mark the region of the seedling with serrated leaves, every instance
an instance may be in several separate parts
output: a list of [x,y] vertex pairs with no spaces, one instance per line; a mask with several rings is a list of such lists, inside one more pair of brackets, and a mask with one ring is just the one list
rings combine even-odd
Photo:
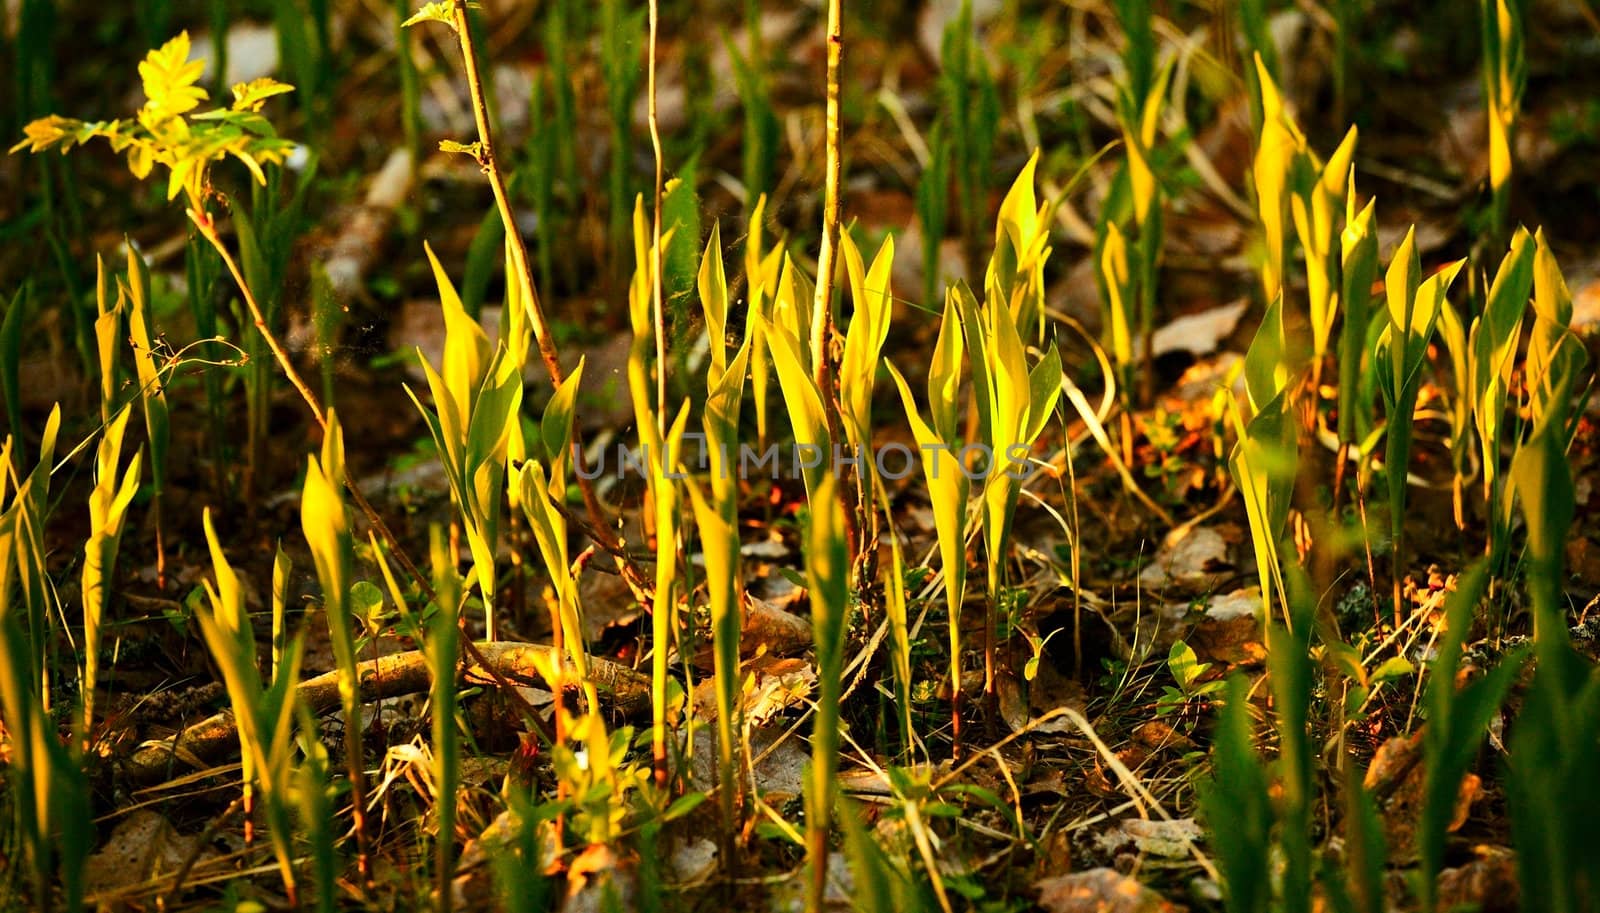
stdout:
[[12,153],[24,149],[34,153],[50,150],[65,151],[99,137],[108,141],[114,152],[126,154],[133,176],[143,180],[158,163],[169,170],[167,199],[184,193],[191,208],[202,213],[209,190],[209,168],[229,155],[246,165],[259,182],[266,183],[262,163],[283,162],[295,144],[277,136],[270,123],[259,113],[266,99],[292,91],[293,87],[266,77],[234,86],[231,106],[191,114],[209,95],[198,84],[204,61],[189,59],[190,41],[185,31],[149,54],[138,67],[146,100],[135,118],[87,122],[55,115],[35,120],[26,126],[26,138],[10,148]]
[[[571,821],[573,832],[589,846],[609,849],[621,835],[625,826],[631,794],[649,782],[649,770],[628,760],[633,735],[631,726],[608,730],[603,716],[597,709],[577,716],[569,728],[571,744],[562,743],[552,748],[552,764],[574,811]],[[611,876],[610,871],[601,871],[595,875],[604,885]],[[608,885],[599,893],[603,897],[616,886]]]
[[[320,418],[321,410],[273,333],[272,310],[277,291],[273,276],[267,275],[250,216],[235,220],[244,268],[226,248],[206,204],[217,195],[210,182],[211,166],[229,156],[245,164],[259,186],[269,184],[265,165],[282,164],[297,145],[278,136],[261,111],[267,99],[292,91],[293,87],[266,77],[233,86],[231,106],[192,114],[209,95],[198,84],[204,61],[188,59],[191,45],[186,31],[150,53],[138,67],[146,100],[134,119],[86,122],[54,115],[33,121],[26,127],[26,138],[10,150],[38,152],[57,149],[64,153],[95,138],[107,139],[115,152],[126,154],[131,173],[142,180],[159,164],[168,169],[167,199],[183,194],[189,218],[205,241],[213,247],[239,287],[245,307],[238,323],[257,327],[245,344],[260,356],[251,384],[252,420],[258,431],[264,416],[266,391],[264,355],[269,352]],[[214,328],[216,312],[204,295],[212,273],[196,249],[187,253],[193,309],[202,328]],[[137,299],[129,315],[135,348],[148,351],[148,309]],[[146,421],[151,422],[152,462],[159,496],[165,462],[147,398]],[[148,284],[135,269],[137,255],[129,245],[130,296],[148,295]],[[273,291],[264,309],[253,293],[252,281]],[[207,387],[214,412],[220,401],[220,388],[214,376]],[[139,369],[140,386],[148,391],[152,381],[143,365]],[[295,222],[291,205],[283,230],[291,233]],[[164,579],[164,566],[158,548],[158,579]],[[255,211],[265,213],[258,199]]]

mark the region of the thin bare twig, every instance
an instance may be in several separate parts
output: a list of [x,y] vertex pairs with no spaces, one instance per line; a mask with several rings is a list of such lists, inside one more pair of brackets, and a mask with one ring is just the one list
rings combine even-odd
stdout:
[[[477,159],[490,184],[511,248],[513,264],[524,287],[523,300],[544,366],[554,386],[558,388],[564,379],[554,339],[543,312],[526,247],[512,209],[505,179],[497,163],[493,131],[484,94],[475,45],[469,22],[467,0],[454,0],[453,21],[461,50],[479,138]],[[585,459],[581,432],[574,426],[571,441],[578,485],[591,521],[589,530],[603,549],[615,557],[619,570],[641,604],[647,607],[652,603],[646,597],[649,587],[643,575],[625,555],[607,524],[604,511],[583,466]]]
[[[188,215],[202,234],[221,257],[239,289],[254,323],[285,375],[307,404],[324,435],[329,432],[329,419],[319,400],[294,367],[286,351],[271,329],[235,258],[223,243],[210,216],[202,211],[190,208]],[[359,720],[346,722],[349,741],[346,747],[348,776],[351,786],[353,822],[357,840],[357,867],[364,885],[371,885],[370,843],[365,820],[365,793],[364,770],[360,747]],[[392,537],[351,480],[346,478],[346,487],[371,521],[381,528],[387,539]]]
[[[824,401],[832,407],[825,410],[831,439],[835,442],[844,441],[836,385],[836,372],[832,353],[835,274],[837,270],[837,251],[840,228],[841,126],[839,99],[843,49],[842,28],[842,0],[829,0],[826,38],[827,48],[825,128],[825,175],[823,225],[810,330],[814,381]],[[850,559],[853,567],[861,556],[859,520],[850,485],[840,485],[838,496],[845,515],[845,531]]]
[[[218,758],[238,746],[233,714],[225,710],[187,728],[175,738],[143,744],[128,761],[126,770],[132,781],[149,783],[167,775],[172,760],[192,766]],[[460,675],[463,681],[516,681],[548,686],[544,671],[553,665],[555,648],[549,645],[503,642],[472,644],[471,653],[479,658],[463,666]],[[364,661],[357,667],[366,699],[381,700],[427,691],[433,673],[425,651],[415,650]],[[634,713],[649,705],[649,679],[623,665],[592,657],[590,678],[599,693],[609,698],[617,712]],[[313,713],[325,713],[340,706],[338,672],[334,671],[310,678],[296,686],[299,697]]]
[[652,302],[654,327],[656,335],[657,411],[658,431],[664,440],[667,432],[665,333],[661,267],[662,209],[664,171],[662,148],[659,129],[657,93],[658,0],[650,0],[648,10],[649,26],[647,82],[649,133],[652,145],[654,169],[653,186],[652,248],[650,258],[652,274]]

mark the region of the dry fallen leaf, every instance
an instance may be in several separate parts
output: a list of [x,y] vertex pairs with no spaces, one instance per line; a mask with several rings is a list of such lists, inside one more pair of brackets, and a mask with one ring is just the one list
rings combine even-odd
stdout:
[[1202,589],[1214,582],[1221,573],[1231,569],[1228,542],[1221,532],[1211,527],[1201,526],[1176,530],[1166,538],[1153,561],[1140,572],[1139,581],[1146,588],[1158,590],[1173,586],[1191,589]]
[[632,868],[606,844],[591,844],[575,857],[567,872],[567,896],[562,908],[567,913],[578,913],[632,908],[636,882]]
[[[1423,729],[1419,729],[1411,735],[1391,737],[1380,746],[1367,770],[1365,786],[1381,796],[1381,819],[1391,857],[1397,861],[1414,859],[1416,854],[1415,837],[1424,798],[1426,768],[1422,762]],[[1462,781],[1455,808],[1447,829],[1453,833],[1464,824],[1482,784],[1477,774],[1467,773]]]
[[[803,791],[805,766],[811,761],[809,747],[802,737],[787,734],[784,728],[759,729],[751,728],[749,735],[750,762],[754,766],[752,781],[756,793],[773,805],[800,796]],[[688,785],[694,790],[710,791],[716,788],[717,780],[715,736],[709,728],[696,728]]]
[[1168,821],[1132,818],[1120,821],[1110,829],[1095,836],[1094,844],[1102,853],[1111,856],[1131,849],[1146,855],[1167,858],[1183,858],[1188,855],[1190,845],[1202,837],[1201,829],[1191,817]]
[[1134,741],[1154,751],[1170,748],[1177,751],[1187,751],[1196,749],[1195,743],[1188,737],[1165,722],[1158,720],[1151,720],[1139,726],[1133,733]]
[[[1070,707],[1081,713],[1087,712],[1087,696],[1082,684],[1076,680],[1063,675],[1048,663],[1041,663],[1034,681],[1029,684],[1028,692],[1029,706],[1034,717],[1038,718],[1063,707]],[[1073,731],[1077,727],[1066,714],[1061,714],[1039,725],[1036,731],[1048,733]]]
[[716,843],[709,839],[702,837],[691,840],[676,848],[671,854],[670,861],[672,871],[679,884],[698,884],[708,879],[716,872],[718,851]]
[[1478,858],[1459,867],[1445,869],[1440,872],[1437,883],[1439,909],[1448,910],[1467,908],[1476,909],[1481,913],[1511,913],[1519,909],[1520,887],[1517,877],[1516,857],[1513,851],[1504,847],[1480,846],[1473,848]]
[[[178,836],[173,826],[163,815],[151,810],[145,809],[131,813],[118,824],[102,849],[88,858],[85,869],[85,886],[90,894],[109,892],[144,882],[159,875],[175,873],[195,850],[196,836]],[[213,852],[203,849],[197,859],[197,865],[217,855]]]
[[1135,880],[1109,868],[1098,868],[1083,872],[1050,877],[1036,883],[1040,908],[1048,913],[1177,913],[1184,908],[1168,901]]
[[997,676],[996,686],[998,694],[998,701],[1001,717],[1013,732],[1023,730],[1030,718],[1028,702],[1023,685],[1014,674],[1004,672]]
[[1218,350],[1237,328],[1242,317],[1251,304],[1248,298],[1242,299],[1195,314],[1182,316],[1155,330],[1152,337],[1152,349],[1157,357],[1174,352],[1185,351],[1197,356],[1208,355]]
[[[845,913],[854,909],[852,900],[855,890],[854,876],[843,853],[833,852],[828,855],[826,885],[823,900],[823,910]],[[779,883],[774,890],[769,909],[776,913],[802,913],[806,908],[806,894],[809,877],[805,868],[801,867],[793,876]]]
[[1234,665],[1264,662],[1266,654],[1256,613],[1261,600],[1259,587],[1248,587],[1211,598],[1199,615],[1193,615],[1189,604],[1168,605],[1164,611],[1169,619],[1190,625],[1186,631],[1180,631],[1181,636],[1194,651],[1199,661]]

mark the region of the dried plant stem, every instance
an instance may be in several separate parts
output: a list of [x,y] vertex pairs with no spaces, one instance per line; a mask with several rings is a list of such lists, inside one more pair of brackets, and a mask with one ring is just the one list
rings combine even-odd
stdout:
[[[477,157],[482,170],[488,178],[511,248],[513,262],[524,284],[526,309],[542,360],[555,388],[559,389],[564,378],[554,340],[545,318],[525,245],[513,213],[505,180],[496,160],[494,139],[467,11],[468,0],[455,0],[453,6],[454,26],[461,50],[479,138]],[[628,559],[606,521],[603,509],[583,467],[585,458],[580,431],[574,426],[572,436],[577,482],[591,522],[588,531],[597,537],[599,546],[613,556],[622,575],[642,604],[647,605],[648,584],[633,562]]]
[[[182,889],[204,849],[209,846],[223,826],[243,809],[245,813],[245,824],[247,831],[250,825],[247,799],[251,795],[247,792],[234,800],[210,821],[185,855],[160,903],[161,908],[173,908],[179,899]],[[285,883],[287,900],[291,908],[298,908],[297,890],[293,881]]]
[[311,409],[320,428],[326,433],[328,425],[325,412],[315,394],[293,366],[288,354],[271,329],[235,259],[223,243],[209,214],[190,208],[187,213],[200,232],[218,253],[235,281],[255,325],[288,379]]
[[[825,174],[823,224],[810,330],[814,380],[825,402],[834,408],[826,409],[830,438],[837,443],[845,440],[837,404],[836,375],[831,349],[834,332],[834,291],[840,221],[841,154],[840,149],[840,71],[843,53],[842,24],[842,0],[829,0],[827,22],[825,137]],[[838,495],[845,512],[845,531],[851,562],[855,562],[860,553],[858,518],[850,497],[851,486],[840,485]]]
[[815,378],[818,387],[827,395],[832,393],[831,362],[829,347],[833,332],[833,293],[840,220],[839,190],[841,166],[840,154],[839,71],[842,57],[841,0],[828,0],[825,133],[825,174],[823,226],[811,323],[811,348]]
[[[285,375],[306,403],[320,429],[326,434],[328,428],[327,415],[316,395],[295,368],[285,349],[270,328],[235,259],[217,234],[215,225],[207,214],[191,209],[188,214],[202,234],[218,253],[234,279],[255,324]],[[413,562],[391,530],[372,506],[353,479],[346,478],[346,489],[371,526],[384,541],[390,552],[428,600],[435,601],[436,597],[429,580]],[[516,690],[473,641],[463,638],[463,649],[469,658],[488,673],[502,693],[510,695],[521,707],[526,717],[537,727],[540,721],[536,711]],[[362,873],[367,873],[367,840],[360,757],[354,757],[350,764],[355,820]],[[625,576],[632,564],[619,544],[613,543],[612,552]],[[590,530],[591,534],[604,530],[604,526]]]
[[[191,210],[190,215],[219,254],[232,275],[256,324],[285,374],[307,404],[320,428],[325,432],[328,428],[326,413],[316,396],[295,369],[285,350],[267,325],[251,291],[231,254],[222,243],[208,217]],[[428,600],[437,600],[431,584],[405,551],[398,539],[372,506],[353,479],[346,478],[346,489],[355,503],[409,576]],[[530,716],[535,716],[530,705],[518,695],[509,682],[497,678],[496,683],[505,691],[521,702]],[[475,662],[492,669],[474,643],[467,641],[464,645],[467,653]],[[619,557],[619,566],[628,554],[618,545],[612,553]],[[584,528],[593,535],[600,531],[588,527]]]
[[[657,395],[656,409],[657,433],[662,442],[668,439],[668,423],[666,385],[666,352],[661,261],[661,215],[663,194],[664,168],[658,116],[657,63],[659,12],[659,0],[649,0],[648,11],[649,26],[647,79],[648,125],[654,159],[651,264],[652,290],[652,316],[655,334]],[[652,609],[658,616],[652,626],[657,635],[653,644],[653,687],[664,687],[668,645],[673,625],[670,586],[668,594],[658,594],[658,602]],[[664,712],[657,712],[652,740],[654,780],[658,789],[667,790],[670,777]],[[653,532],[658,538],[668,533],[657,525]],[[668,479],[655,479],[653,485],[672,484]],[[667,605],[658,604],[663,595],[668,601]],[[659,702],[663,695],[653,695],[653,700]]]
[[[188,214],[199,230],[218,253],[234,279],[254,323],[288,379],[304,400],[324,434],[329,430],[328,418],[318,399],[294,367],[286,351],[271,329],[235,259],[222,242],[209,215],[191,208]],[[357,840],[357,866],[363,883],[371,884],[371,848],[365,817],[364,767],[360,749],[360,720],[347,720],[347,775],[350,781],[353,824]],[[377,516],[354,484],[347,479],[346,486],[371,520]]]
[[654,160],[651,267],[652,275],[652,312],[656,337],[657,420],[659,433],[664,439],[667,432],[665,334],[661,261],[661,240],[662,234],[661,215],[664,174],[663,158],[658,119],[657,92],[658,0],[650,0],[648,10],[649,27],[647,80],[648,124]]
[[[149,743],[139,748],[127,762],[127,773],[134,782],[152,783],[167,775],[174,762],[196,769],[237,749],[236,725],[232,712],[226,710],[186,728],[175,739]],[[475,658],[457,673],[464,682],[494,681],[504,683],[510,680],[551,688],[555,683],[545,680],[544,671],[552,666],[551,657],[561,655],[558,648],[548,645],[505,642],[475,643],[464,640],[463,644]],[[364,661],[357,666],[365,700],[379,701],[428,691],[433,675],[426,651],[415,650]],[[621,664],[590,657],[590,681],[619,713],[632,714],[649,706],[649,678]],[[338,672],[328,672],[303,681],[297,687],[299,698],[311,712],[321,714],[337,708],[340,704]]]

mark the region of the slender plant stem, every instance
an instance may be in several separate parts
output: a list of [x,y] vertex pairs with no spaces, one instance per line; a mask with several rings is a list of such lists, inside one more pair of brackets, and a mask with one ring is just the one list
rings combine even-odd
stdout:
[[648,11],[649,25],[647,83],[648,111],[648,124],[654,160],[652,237],[651,255],[653,316],[656,339],[657,415],[658,431],[664,440],[667,432],[665,336],[661,258],[662,227],[661,222],[664,170],[658,119],[657,84],[658,0],[650,0]]
[[[840,148],[841,121],[839,108],[840,74],[843,52],[842,25],[842,0],[828,0],[825,132],[825,176],[823,226],[810,330],[814,380],[824,402],[836,407],[826,409],[830,437],[835,442],[845,441],[838,404],[831,344],[834,335],[833,302],[840,220],[841,153]],[[845,516],[845,531],[850,559],[853,565],[860,555],[859,519],[850,495],[853,488],[840,484],[838,494]]]
[[[455,30],[461,50],[479,138],[477,158],[489,182],[511,246],[513,263],[524,284],[524,301],[541,358],[554,386],[558,388],[564,379],[554,339],[545,318],[524,241],[516,223],[504,177],[497,163],[493,132],[483,88],[474,39],[469,25],[467,0],[454,0],[453,11]],[[578,485],[591,521],[590,532],[599,537],[598,542],[602,549],[613,555],[624,578],[642,604],[647,605],[648,584],[633,562],[626,557],[605,519],[605,515],[588,475],[583,469],[585,459],[581,432],[574,426],[571,441]]]
[[187,213],[202,234],[218,253],[238,286],[254,324],[287,377],[310,408],[320,428],[326,433],[328,426],[327,418],[317,397],[294,367],[286,351],[270,328],[262,311],[236,261],[221,240],[217,233],[215,224],[209,214],[191,208]]
[[[161,900],[161,906],[169,908],[175,905],[182,889],[200,856],[202,850],[209,846],[221,828],[246,806],[247,793],[232,801],[219,815],[213,818],[185,856]],[[298,907],[298,900],[295,884],[291,878],[285,885],[287,898],[291,907]],[[249,823],[249,812],[246,808],[246,827]]]
[[823,225],[811,324],[811,347],[815,380],[825,395],[832,395],[831,360],[828,352],[833,330],[833,292],[840,219],[839,187],[841,166],[840,161],[839,71],[842,57],[841,0],[829,0],[827,30],[825,154],[825,179]]
[[[654,160],[652,243],[650,262],[652,274],[652,311],[656,348],[657,395],[656,411],[658,440],[665,442],[668,436],[666,385],[666,351],[661,260],[661,221],[664,169],[658,117],[657,66],[659,0],[650,0],[648,10],[649,24],[647,80],[648,124]],[[655,785],[663,791],[668,788],[670,775],[666,742],[666,726],[664,698],[668,646],[673,624],[670,592],[663,594],[658,591],[652,627],[655,634],[653,646],[652,677],[655,707],[652,743]],[[658,522],[653,530],[657,538],[668,534]],[[652,485],[672,485],[670,479],[656,478]],[[662,580],[658,565],[657,582]]]
[[[324,434],[329,430],[328,418],[315,394],[292,364],[287,352],[271,329],[237,262],[217,234],[215,224],[205,212],[190,208],[188,214],[207,241],[216,249],[239,289],[255,326],[287,377],[306,403]],[[358,847],[357,864],[362,880],[370,886],[370,845],[365,818],[365,795],[363,763],[360,749],[359,720],[346,720],[346,732],[350,736],[347,746],[347,774],[350,780],[353,821]],[[355,484],[347,478],[346,487],[371,520],[377,516]]]
[[[326,433],[328,426],[326,414],[316,396],[295,368],[286,351],[267,324],[258,304],[234,258],[216,233],[215,225],[206,214],[190,209],[189,215],[205,238],[217,251],[236,283],[256,325],[285,375],[303,398],[320,428]],[[363,494],[354,479],[346,478],[346,488],[354,502],[426,599],[437,602],[437,598],[430,582],[408,555],[397,538]],[[462,638],[463,651],[489,673],[502,693],[511,696],[534,727],[550,742],[554,737],[532,706],[483,654],[471,638]],[[365,821],[360,772],[360,762],[358,757],[352,764],[352,784],[359,851],[363,860],[367,858]],[[614,554],[620,569],[632,565],[618,545]]]

